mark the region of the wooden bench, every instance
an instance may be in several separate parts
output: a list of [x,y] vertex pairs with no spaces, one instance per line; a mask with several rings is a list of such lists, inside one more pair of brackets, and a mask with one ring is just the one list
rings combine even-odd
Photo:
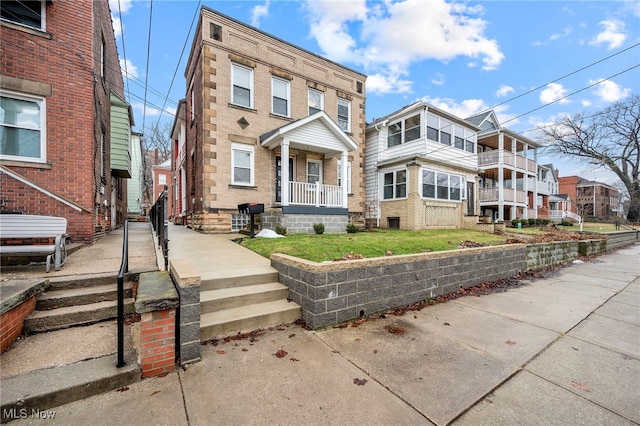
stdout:
[[[66,259],[67,254],[66,247],[67,218],[48,216],[13,214],[0,214],[0,236],[3,240],[14,239],[23,241],[19,244],[0,245],[0,254],[14,256],[27,256],[46,255],[46,272],[50,271],[52,260],[56,271],[60,270]],[[31,239],[45,239],[54,240],[54,244],[30,244],[26,241]]]

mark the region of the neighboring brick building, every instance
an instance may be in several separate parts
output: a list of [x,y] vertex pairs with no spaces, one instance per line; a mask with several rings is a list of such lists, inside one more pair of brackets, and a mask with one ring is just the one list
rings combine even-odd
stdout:
[[59,216],[68,218],[68,232],[74,242],[91,243],[106,231],[122,224],[126,216],[126,179],[131,176],[129,146],[132,117],[130,106],[124,101],[123,84],[107,0],[85,1],[59,1],[2,2],[0,28],[0,50],[2,54],[0,73],[0,99],[3,111],[0,123],[0,188],[1,211],[6,212]]
[[[171,204],[173,189],[171,183],[172,179],[171,164],[171,159],[168,159],[158,165],[152,165],[153,187],[153,192],[152,201],[155,203],[160,195],[164,190],[167,185],[167,198],[170,206]],[[170,209],[169,216],[173,215]]]
[[559,192],[567,195],[576,202],[572,206],[572,212],[582,216],[584,220],[595,219],[603,220],[612,218],[622,215],[619,200],[618,190],[614,187],[600,182],[591,181],[577,176],[559,177]]
[[[176,192],[181,202],[181,212],[193,228],[207,232],[229,232],[243,227],[248,217],[238,214],[238,204],[252,202],[266,205],[261,221],[266,227],[286,226],[290,232],[312,232],[312,223],[325,223],[327,232],[344,232],[349,218],[362,220],[364,193],[363,162],[365,122],[365,75],[323,58],[203,6],[185,73],[186,89],[184,117],[176,120],[173,131],[175,142],[181,123],[185,126],[183,151],[174,154],[174,178],[185,184]],[[180,170],[185,172],[184,178],[179,177]]]

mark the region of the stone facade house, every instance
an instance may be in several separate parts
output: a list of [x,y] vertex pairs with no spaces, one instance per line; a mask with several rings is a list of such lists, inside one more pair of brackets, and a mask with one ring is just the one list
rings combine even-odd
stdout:
[[373,221],[372,226],[410,230],[469,227],[478,222],[477,210],[478,164],[476,152],[477,144],[476,136],[478,128],[471,123],[423,102],[418,101],[382,118],[375,120],[366,127],[366,149],[365,164],[367,220]]
[[68,221],[68,233],[73,241],[90,244],[107,231],[122,224],[127,215],[127,179],[132,175],[129,148],[132,119],[131,107],[124,101],[123,80],[120,69],[114,34],[107,0],[74,2],[44,1],[2,2],[0,25],[0,50],[2,54],[0,66],[0,208],[4,212],[65,217]]
[[365,120],[365,88],[366,76],[203,6],[186,68],[186,96],[178,111],[172,133],[174,149],[172,170],[177,199],[174,208],[177,220],[204,232],[229,232],[245,228],[249,216],[239,212],[238,205],[246,203],[263,204],[262,226],[272,229],[281,225],[291,232],[313,232],[313,223],[324,223],[328,232],[344,232],[348,221],[362,219],[364,195],[363,167]]

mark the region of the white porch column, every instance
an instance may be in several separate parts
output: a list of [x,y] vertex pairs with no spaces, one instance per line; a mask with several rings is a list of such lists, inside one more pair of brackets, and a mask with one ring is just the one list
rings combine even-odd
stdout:
[[281,206],[288,206],[289,204],[289,163],[289,140],[285,138],[281,144]]
[[341,177],[342,201],[342,208],[348,208],[348,187],[347,183],[348,171],[348,155],[347,151],[343,151],[341,157],[341,174],[340,179]]
[[504,137],[503,133],[499,133],[498,140],[499,143],[498,148],[499,152],[498,171],[498,183],[497,181],[498,189],[498,220],[503,222],[504,218],[504,179],[503,175],[504,171]]

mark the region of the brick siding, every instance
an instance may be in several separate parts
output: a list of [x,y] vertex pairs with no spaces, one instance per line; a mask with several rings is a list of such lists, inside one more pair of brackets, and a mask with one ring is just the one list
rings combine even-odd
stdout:
[[8,349],[18,337],[22,334],[24,319],[35,310],[36,295],[11,309],[0,316],[0,353],[1,353]]

